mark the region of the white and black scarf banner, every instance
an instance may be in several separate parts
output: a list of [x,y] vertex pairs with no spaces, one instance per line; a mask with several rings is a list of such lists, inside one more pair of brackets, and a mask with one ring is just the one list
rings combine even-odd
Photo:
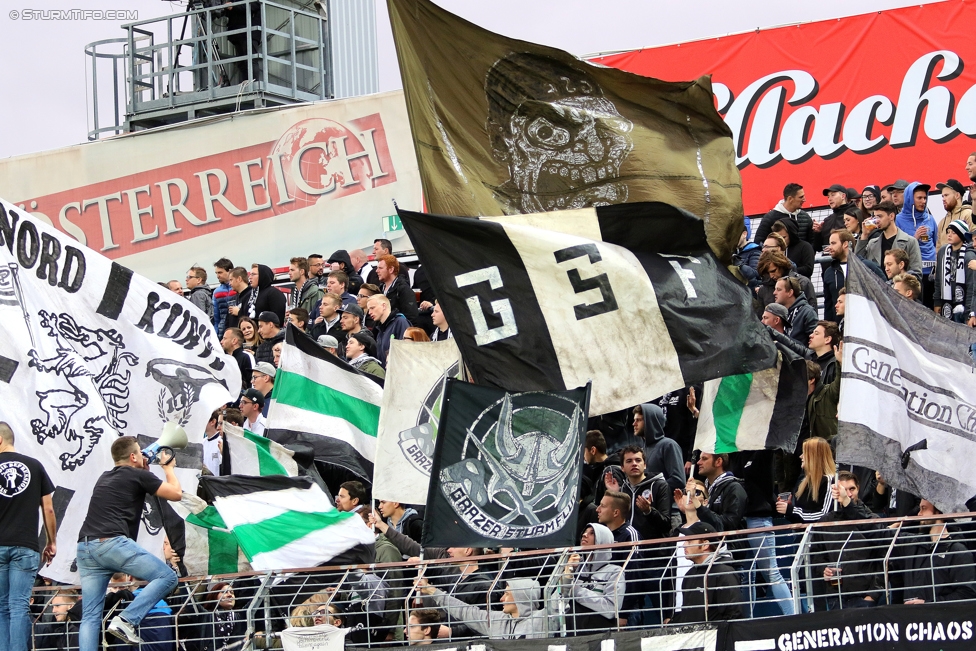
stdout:
[[510,391],[561,390],[592,382],[592,416],[633,406],[697,382],[770,368],[776,363],[776,350],[765,328],[753,317],[749,292],[715,257],[706,241],[702,219],[664,203],[635,203],[558,212],[471,219],[398,211],[423,263],[474,381]]
[[[142,443],[157,439],[165,423],[173,420],[186,430],[191,446],[178,457],[178,466],[192,459],[199,469],[204,428],[214,408],[236,399],[240,389],[240,372],[233,358],[225,355],[208,316],[183,298],[95,252],[16,207],[0,200],[0,344],[0,384],[4,399],[0,404],[0,419],[13,427],[17,451],[39,459],[57,487],[54,500],[58,523],[58,555],[41,573],[62,582],[76,579],[73,563],[77,534],[86,515],[93,486],[100,474],[113,466],[110,450],[113,441],[121,435],[137,436]],[[158,534],[163,522],[149,499],[143,520],[149,534]]]
[[867,269],[857,258],[851,258],[849,263],[837,447],[837,461],[879,470],[891,486],[931,501],[944,512],[965,511],[964,503],[976,493],[976,479],[971,468],[976,449],[976,368],[969,351],[976,340],[976,330],[945,319],[916,302],[904,299]]

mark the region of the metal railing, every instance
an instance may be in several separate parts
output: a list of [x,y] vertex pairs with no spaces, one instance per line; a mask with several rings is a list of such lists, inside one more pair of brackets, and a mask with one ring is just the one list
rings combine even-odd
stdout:
[[[451,557],[382,564],[188,578],[140,627],[143,640],[167,640],[190,647],[206,642],[206,648],[270,648],[279,644],[282,630],[331,624],[347,630],[347,646],[376,647],[415,636],[462,640],[490,637],[561,637],[601,631],[647,628],[891,604],[976,600],[972,549],[976,549],[976,527],[969,520],[972,513],[938,517],[956,521],[947,526],[947,539],[933,522],[918,518],[856,520],[770,527],[701,536],[714,546],[704,556],[684,538],[600,546],[468,556],[466,550],[450,550]],[[52,622],[69,611],[61,588],[37,588],[35,592],[35,649],[77,648],[77,622]],[[102,629],[123,605],[106,611]],[[506,601],[510,592],[519,611],[515,617]],[[431,549],[427,552],[441,556],[448,551]]]

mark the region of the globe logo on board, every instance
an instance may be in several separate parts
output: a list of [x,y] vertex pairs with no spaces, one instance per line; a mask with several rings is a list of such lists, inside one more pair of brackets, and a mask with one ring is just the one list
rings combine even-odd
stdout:
[[268,165],[265,174],[271,197],[279,197],[271,203],[274,213],[281,214],[314,205],[322,200],[329,200],[365,190],[371,187],[372,170],[368,153],[357,134],[341,123],[323,118],[312,118],[295,123],[274,144],[269,157],[280,161],[280,166]]

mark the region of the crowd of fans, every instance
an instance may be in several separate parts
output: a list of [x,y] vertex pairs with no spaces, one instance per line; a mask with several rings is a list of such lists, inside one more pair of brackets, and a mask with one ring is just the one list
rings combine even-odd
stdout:
[[[510,549],[420,548],[424,506],[382,501],[373,509],[369,484],[347,480],[334,492],[337,509],[357,512],[377,533],[369,563],[448,559],[417,572],[414,564],[285,580],[260,602],[275,625],[245,634],[246,609],[256,604],[261,579],[185,584],[149,612],[141,631],[160,631],[156,649],[210,649],[233,648],[247,640],[266,647],[281,644],[281,629],[330,625],[351,629],[350,642],[382,644],[401,639],[423,645],[439,638],[547,636],[553,629],[550,617],[558,610],[572,633],[622,626],[648,626],[751,617],[763,594],[777,614],[794,614],[794,604],[824,609],[976,599],[973,555],[976,539],[965,524],[948,522],[926,497],[893,490],[874,469],[838,465],[834,458],[848,258],[856,255],[908,300],[918,301],[945,318],[976,327],[976,262],[969,190],[951,178],[938,186],[947,215],[937,224],[927,208],[930,186],[902,181],[856,190],[837,184],[823,190],[831,212],[821,221],[804,212],[805,190],[798,183],[785,186],[782,200],[760,220],[752,242],[744,228],[733,263],[753,293],[756,314],[774,338],[807,360],[808,402],[796,450],[714,454],[693,450],[701,387],[691,386],[625,411],[592,417],[582,452],[584,465],[576,551],[505,561]],[[288,293],[275,286],[273,269],[259,263],[244,269],[225,257],[214,262],[217,287],[209,287],[207,269],[191,267],[184,289],[177,280],[164,284],[210,314],[224,350],[238,362],[244,387],[238,403],[216,410],[207,426],[202,465],[212,475],[226,474],[221,426],[227,421],[259,434],[264,433],[287,321],[312,337],[324,350],[382,379],[391,339],[438,341],[453,336],[421,266],[411,275],[393,254],[389,240],[376,239],[371,257],[359,249],[290,259]],[[66,649],[76,644],[81,595],[69,588],[35,593],[34,648]],[[805,571],[815,579],[800,602],[785,574],[790,553],[769,527],[781,523],[839,523],[815,534]],[[111,578],[105,616],[133,597],[128,576]],[[894,540],[895,528],[878,518],[924,516]],[[167,545],[166,558],[176,574],[186,575],[181,561]],[[976,152],[965,165],[971,181],[976,182]],[[646,543],[682,535],[679,545]],[[811,278],[822,279],[822,307]]]

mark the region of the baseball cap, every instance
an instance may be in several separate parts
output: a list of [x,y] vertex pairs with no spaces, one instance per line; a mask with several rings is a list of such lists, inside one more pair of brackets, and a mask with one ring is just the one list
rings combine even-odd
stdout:
[[828,188],[823,191],[823,196],[827,196],[833,192],[842,192],[847,194],[848,189],[845,185],[841,184],[833,184]]
[[241,396],[242,399],[246,399],[257,404],[259,407],[263,409],[265,401],[265,396],[258,389],[252,388],[248,388]]
[[362,308],[354,302],[350,302],[349,304],[344,306],[337,310],[337,312],[342,313],[349,313],[353,314],[362,319],[364,315]]
[[330,335],[322,335],[317,339],[317,343],[323,348],[338,348],[338,341],[334,336]]
[[258,316],[258,322],[268,322],[280,327],[281,323],[280,319],[276,313],[271,311],[262,311]]
[[258,362],[252,369],[252,371],[261,373],[266,375],[272,378],[274,378],[276,374],[276,369],[271,363],[267,362]]
[[931,185],[927,184],[920,183],[915,187],[914,192],[916,192],[920,190],[924,190],[928,194],[931,189]]
[[780,318],[785,322],[788,320],[788,311],[786,307],[778,303],[771,303],[766,306],[764,311],[772,314]]
[[944,183],[940,183],[936,185],[937,189],[941,191],[943,188],[948,187],[961,194],[965,193],[965,189],[961,182],[955,179],[949,179]]
[[885,187],[885,191],[886,190],[890,192],[891,190],[904,191],[908,187],[908,183],[904,180],[900,179]]
[[849,201],[856,201],[862,194],[854,188],[846,187],[846,193]]
[[698,521],[690,525],[679,528],[679,533],[686,535],[684,536],[703,535],[717,533],[716,529],[709,524],[701,521]]

